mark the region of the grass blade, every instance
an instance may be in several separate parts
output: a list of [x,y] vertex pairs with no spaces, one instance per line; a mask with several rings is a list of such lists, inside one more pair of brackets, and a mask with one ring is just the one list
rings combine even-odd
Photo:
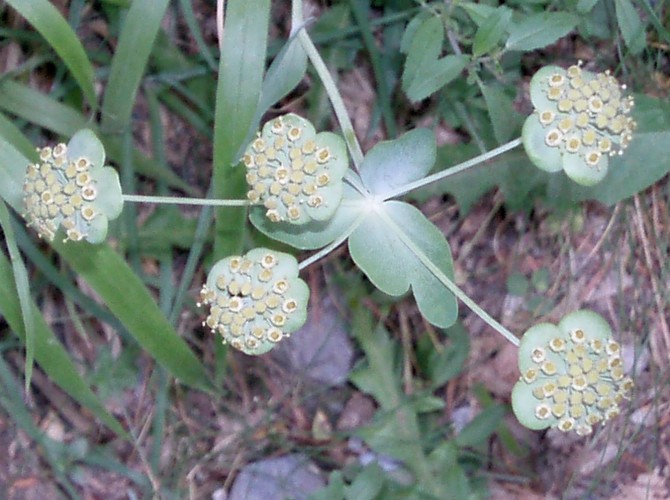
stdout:
[[[244,197],[246,191],[245,172],[243,168],[236,168],[237,161],[236,154],[243,144],[253,121],[261,92],[267,45],[267,36],[270,6],[270,0],[228,0],[226,11],[226,23],[223,35],[217,86],[213,154],[214,161],[213,194],[214,198],[231,199]],[[214,253],[219,257],[241,252],[246,218],[246,208],[225,208],[216,210]]]
[[[33,365],[35,353],[35,331],[33,318],[30,309],[31,301],[28,274],[21,257],[15,238],[10,214],[4,201],[0,201],[0,226],[4,233],[5,240],[10,257],[13,274],[13,281],[16,289],[23,322],[25,345],[26,350],[24,370],[25,384],[25,391],[28,393],[31,381]],[[6,277],[10,275],[3,275]]]
[[94,71],[83,47],[77,36],[57,9],[47,0],[7,0],[7,3],[15,9],[42,35],[67,66],[91,106],[96,107],[96,98],[94,88]]
[[[83,406],[87,408],[102,422],[120,436],[126,436],[124,429],[118,421],[108,413],[104,406],[90,389],[87,383],[83,380],[69,355],[51,330],[35,305],[30,301],[30,314],[34,323],[34,337],[35,359],[52,381],[60,387]],[[11,280],[2,279],[0,283],[0,312],[10,326],[21,338],[25,340],[21,306],[16,291]],[[10,276],[12,271],[11,266],[4,254],[0,253],[0,276]]]
[[111,67],[102,107],[103,116],[101,129],[106,132],[119,132],[128,126],[137,91],[162,20],[169,0],[134,0],[126,16]]

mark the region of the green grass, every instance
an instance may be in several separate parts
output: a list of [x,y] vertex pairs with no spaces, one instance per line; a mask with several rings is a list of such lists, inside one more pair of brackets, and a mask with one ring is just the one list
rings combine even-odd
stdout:
[[[286,2],[228,0],[220,41],[214,5],[191,1],[72,2],[62,11],[46,0],[11,0],[1,9],[0,74],[0,220],[6,252],[0,259],[0,312],[5,320],[0,335],[0,414],[29,437],[43,461],[33,472],[72,498],[109,493],[84,478],[95,470],[141,497],[200,498],[231,484],[247,462],[297,451],[307,454],[333,481],[317,498],[441,498],[445,490],[457,497],[484,498],[490,485],[561,490],[575,496],[589,493],[601,498],[630,480],[631,453],[650,471],[663,465],[654,441],[667,399],[667,315],[670,303],[667,237],[670,219],[665,147],[670,129],[668,97],[668,2],[516,2],[496,10],[482,3],[448,5],[418,1],[342,1],[315,13],[305,24],[344,99],[330,108],[313,52],[305,53],[305,35],[290,31],[303,20]],[[310,117],[319,130],[345,131],[352,152],[357,144],[341,114],[348,110],[365,152],[379,139],[393,139],[419,126],[436,130],[439,141],[437,171],[459,163],[517,137],[528,109],[525,82],[543,64],[570,65],[581,57],[592,70],[612,69],[637,97],[640,141],[601,187],[585,190],[538,171],[518,151],[410,195],[449,240],[455,257],[455,281],[518,336],[536,321],[554,321],[573,308],[591,307],[606,315],[642,370],[635,376],[638,387],[622,418],[599,432],[589,446],[576,445],[576,456],[599,463],[587,477],[563,462],[560,436],[540,440],[537,434],[520,434],[508,413],[509,393],[500,390],[485,368],[505,353],[494,332],[464,310],[457,324],[444,332],[422,318],[412,298],[391,298],[374,289],[341,251],[301,275],[312,289],[312,308],[319,312],[319,298],[332,293],[351,326],[351,341],[359,350],[346,387],[321,387],[290,371],[280,358],[249,358],[231,352],[204,328],[197,293],[214,261],[261,244],[287,250],[247,224],[247,208],[183,209],[127,204],[102,246],[43,241],[22,225],[22,178],[36,146],[68,140],[81,127],[97,132],[128,193],[244,199],[247,189],[239,158],[261,122],[288,111]],[[360,437],[371,450],[405,462],[395,473],[346,463],[342,452],[352,436]],[[436,37],[437,58],[412,54],[411,34],[438,12],[445,33]],[[337,428],[345,401],[365,395],[373,405],[356,429]],[[57,440],[38,425],[49,413],[67,428],[67,439]],[[434,71],[449,54],[467,60],[464,72]],[[452,415],[465,407],[476,417],[463,428],[453,428]],[[645,428],[629,416],[641,408],[651,408],[654,421]],[[510,274],[530,285],[503,300]],[[415,104],[406,71],[430,96]],[[91,426],[85,432],[67,419],[68,411],[79,412]],[[546,271],[548,283],[533,282],[539,268]],[[550,25],[542,25],[547,5],[555,15]],[[557,463],[548,473],[535,463]]]

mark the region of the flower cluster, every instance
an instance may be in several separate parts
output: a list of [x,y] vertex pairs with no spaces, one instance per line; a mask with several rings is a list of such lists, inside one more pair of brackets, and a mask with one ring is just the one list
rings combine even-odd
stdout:
[[550,65],[541,69],[533,76],[530,85],[530,95],[535,111],[526,121],[523,128],[522,137],[525,149],[530,158],[539,168],[551,172],[563,169],[570,178],[581,185],[594,185],[606,175],[610,156],[621,154],[630,142],[637,123],[629,116],[634,104],[633,98],[621,95],[624,88],[608,71],[596,74],[582,69],[580,65],[574,65],[566,69]]
[[296,259],[288,254],[259,248],[249,251],[246,255],[228,257],[217,262],[210,272],[200,294],[200,303],[211,307],[203,325],[220,334],[225,342],[248,354],[258,355],[269,351],[281,340],[302,326],[306,320],[306,310],[309,294],[308,286],[298,277],[298,265]]
[[314,127],[306,120],[294,114],[288,114],[267,122],[258,136],[249,146],[242,158],[247,170],[246,179],[250,189],[246,196],[253,204],[262,203],[267,210],[265,215],[273,222],[285,221],[295,224],[303,224],[312,220],[325,220],[330,218],[336,210],[342,196],[342,178],[348,166],[345,146],[341,137],[329,132],[315,133]]
[[45,147],[38,150],[40,162],[28,165],[23,187],[24,217],[28,220],[28,225],[34,227],[40,235],[51,242],[61,225],[65,231],[65,240],[79,241],[84,239],[92,243],[101,243],[107,235],[108,220],[118,217],[122,209],[123,201],[118,175],[112,167],[104,167],[105,156],[103,146],[91,130],[82,130],[76,133],[67,145],[60,143],[53,147]]
[[567,315],[557,326],[547,323],[536,325],[526,332],[519,347],[519,367],[522,375],[512,390],[512,404],[514,412],[521,423],[531,429],[538,430],[554,426],[565,433],[574,430],[580,436],[592,434],[594,424],[609,420],[620,413],[619,404],[628,397],[634,383],[624,374],[620,345],[612,339],[609,326],[603,318],[590,311],[582,310]]

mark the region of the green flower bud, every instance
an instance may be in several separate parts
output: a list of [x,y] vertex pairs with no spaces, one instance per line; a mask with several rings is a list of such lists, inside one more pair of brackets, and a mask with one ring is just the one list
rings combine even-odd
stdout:
[[100,243],[105,239],[109,220],[116,218],[122,210],[123,200],[118,174],[113,168],[104,166],[105,158],[104,148],[93,132],[86,128],[77,132],[66,145],[62,143],[55,146],[38,149],[41,162],[27,166],[23,189],[24,218],[28,221],[28,225],[34,227],[40,236],[51,241],[61,226],[65,232],[65,240],[77,241],[86,240],[91,243]]
[[222,336],[223,343],[227,343],[249,355],[259,355],[268,352],[281,340],[301,327],[306,322],[309,287],[299,278],[298,262],[289,254],[259,248],[249,251],[245,256],[231,256],[217,262],[209,273],[207,280],[200,293],[200,305],[210,306],[209,314],[203,324]]
[[604,178],[608,168],[610,156],[621,155],[631,141],[637,123],[629,116],[634,104],[633,98],[623,96],[622,91],[626,89],[608,71],[596,74],[582,69],[580,65],[574,65],[566,69],[550,65],[541,69],[533,76],[530,85],[530,95],[535,111],[526,120],[523,127],[522,138],[527,154],[536,166],[548,172],[564,171],[572,179],[579,184],[587,186],[594,185]]
[[519,422],[530,429],[537,430],[553,427],[565,432],[573,430],[581,436],[591,434],[595,424],[606,421],[620,413],[619,403],[628,398],[634,382],[624,375],[620,346],[611,336],[611,329],[602,317],[591,311],[581,310],[565,316],[557,326],[547,323],[535,325],[524,334],[519,347],[518,361],[521,376],[512,390],[512,408]]
[[342,196],[342,178],[348,166],[345,143],[338,135],[328,132],[316,133],[312,123],[294,114],[287,114],[266,123],[262,130],[246,150],[242,160],[247,170],[246,179],[250,188],[246,196],[253,203],[262,203],[266,209],[266,216],[273,222],[285,221],[294,224],[304,224],[312,220],[327,220],[333,215],[339,204]]

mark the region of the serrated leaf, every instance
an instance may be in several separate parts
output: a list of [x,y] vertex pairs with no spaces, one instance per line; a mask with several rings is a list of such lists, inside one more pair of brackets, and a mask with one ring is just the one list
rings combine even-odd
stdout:
[[506,49],[510,50],[529,51],[544,47],[555,42],[560,38],[566,35],[575,28],[579,21],[578,17],[572,14],[561,12],[546,12],[531,15],[519,22],[516,22],[511,25],[510,34],[506,44]]
[[410,182],[423,178],[434,167],[436,156],[436,145],[434,133],[427,129],[414,129],[395,140],[378,142],[366,155],[360,169],[361,178],[365,187],[372,193],[378,196],[385,196],[400,187]]
[[432,15],[429,11],[425,10],[421,10],[408,24],[403,34],[401,41],[400,48],[400,52],[406,54],[409,52],[412,42],[419,28],[422,24],[428,17]]
[[468,57],[461,55],[450,55],[440,58],[444,36],[444,28],[440,17],[430,17],[423,22],[414,36],[409,50],[402,77],[402,87],[411,101],[418,101],[424,99],[460,75],[468,61]]
[[443,283],[444,276],[453,281],[453,263],[449,246],[441,232],[416,208],[406,203],[397,201],[388,201],[369,211],[364,219],[349,238],[349,249],[353,260],[375,286],[385,293],[394,296],[401,296],[411,288],[420,311],[426,319],[434,325],[446,328],[455,322],[457,314],[457,303],[455,297]]
[[475,3],[465,2],[457,4],[461,7],[466,11],[472,20],[478,27],[482,26],[489,16],[493,14],[497,9],[497,8],[489,5],[480,3]]
[[521,116],[514,108],[512,99],[499,88],[492,85],[481,84],[480,86],[492,124],[496,140],[501,144],[507,142],[518,130],[521,120]]
[[615,0],[615,6],[617,22],[625,43],[629,50],[633,54],[639,54],[646,47],[646,38],[645,27],[641,20],[639,15],[630,0]]
[[473,41],[472,52],[475,58],[487,53],[496,46],[503,36],[508,30],[512,15],[512,11],[508,7],[501,6],[489,15],[477,30]]

